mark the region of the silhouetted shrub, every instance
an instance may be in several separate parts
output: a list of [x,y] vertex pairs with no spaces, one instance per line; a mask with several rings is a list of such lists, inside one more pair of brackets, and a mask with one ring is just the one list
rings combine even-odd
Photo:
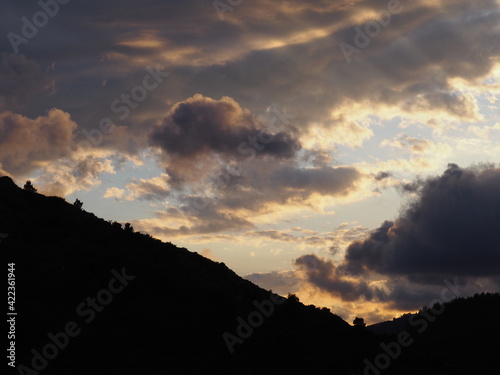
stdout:
[[353,323],[354,327],[363,328],[367,327],[366,326],[366,325],[363,318],[356,317],[353,321]]
[[31,181],[29,179],[25,184],[23,188],[24,190],[29,192],[36,193],[37,191],[37,189],[33,186]]
[[111,227],[112,225],[113,230],[118,231],[118,230],[122,230],[122,226],[119,222],[115,221],[110,221]]
[[82,203],[79,199],[75,199],[77,200],[72,204],[76,207],[81,210],[83,205],[83,201]]
[[125,232],[129,233],[133,233],[134,232],[134,228],[133,227],[130,223],[126,223],[124,227]]

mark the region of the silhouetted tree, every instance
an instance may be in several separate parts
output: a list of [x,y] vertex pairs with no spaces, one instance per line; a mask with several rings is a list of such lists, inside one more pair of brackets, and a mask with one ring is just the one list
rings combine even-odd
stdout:
[[29,179],[25,184],[23,188],[24,190],[29,192],[36,193],[37,191],[37,189],[33,186],[31,181]]
[[126,223],[124,227],[125,232],[129,233],[133,233],[134,232],[134,228],[133,227],[130,223]]
[[82,203],[79,199],[75,199],[77,200],[73,203],[75,207],[76,207],[81,210],[83,205],[83,201]]
[[289,292],[287,299],[288,299],[288,301],[296,303],[300,302],[299,298],[294,294],[290,294]]
[[110,221],[110,223],[112,226],[113,230],[117,231],[119,230],[121,231],[123,229],[121,224],[119,222],[115,221]]
[[362,328],[366,327],[366,325],[363,318],[356,317],[353,322],[354,327],[357,327]]

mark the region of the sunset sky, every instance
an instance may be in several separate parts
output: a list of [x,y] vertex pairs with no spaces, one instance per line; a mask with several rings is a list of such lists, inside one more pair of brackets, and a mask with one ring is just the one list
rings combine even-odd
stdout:
[[83,208],[105,219],[131,223],[136,229],[223,263],[240,275],[280,294],[297,293],[302,302],[326,306],[350,322],[357,314],[374,323],[429,304],[444,288],[444,280],[458,280],[463,295],[500,290],[500,103],[500,0],[312,0],[308,1],[234,0],[142,0],[58,0],[25,1],[6,0],[0,7],[0,175],[10,175],[20,187],[29,178],[41,193],[85,202]]

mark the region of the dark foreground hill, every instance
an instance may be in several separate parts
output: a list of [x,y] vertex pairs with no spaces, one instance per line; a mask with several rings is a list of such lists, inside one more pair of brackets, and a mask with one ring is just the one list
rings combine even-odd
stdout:
[[[128,231],[85,212],[57,197],[47,197],[20,189],[8,177],[0,178],[0,233],[9,234],[0,245],[3,263],[15,263],[16,295],[16,362],[43,374],[204,374],[208,373],[257,374],[313,373],[328,367],[332,373],[348,374],[356,363],[361,364],[365,353],[376,341],[373,335],[356,330],[340,318],[326,310],[305,306],[294,299],[281,299],[236,275],[223,264],[214,262],[199,255],[141,234]],[[61,344],[55,356],[49,332],[56,336],[67,328],[75,337],[65,333],[59,336]],[[34,356],[32,349],[44,357]],[[65,346],[65,334],[69,337]]]
[[496,364],[498,348],[488,343],[494,338],[498,343],[500,295],[484,295],[448,303],[443,313],[421,333],[418,324],[407,327],[414,343],[390,360],[389,368],[366,367],[368,362],[383,364],[381,341],[391,346],[398,335],[376,335],[365,329],[353,327],[327,310],[304,305],[292,296],[284,299],[260,288],[235,274],[222,263],[213,262],[199,255],[100,219],[57,197],[47,197],[20,189],[9,178],[1,177],[0,182],[0,247],[4,267],[14,262],[15,288],[15,309],[14,324],[7,322],[7,329],[15,335],[15,368],[6,367],[14,374],[208,374],[389,374],[477,374]]

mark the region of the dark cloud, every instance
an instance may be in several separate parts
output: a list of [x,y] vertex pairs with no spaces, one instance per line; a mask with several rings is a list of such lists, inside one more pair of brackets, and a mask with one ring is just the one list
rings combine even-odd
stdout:
[[23,55],[19,55],[2,52],[0,55],[0,107],[8,108],[11,110],[17,109],[26,102],[29,97],[38,92],[48,93],[47,88],[48,83],[46,77],[41,71],[39,65],[34,61],[27,58]]
[[[331,118],[331,110],[342,105],[348,100],[355,102],[369,102],[376,107],[380,105],[400,106],[410,114],[432,111],[458,118],[476,117],[474,100],[469,96],[461,93],[452,86],[451,79],[459,77],[472,81],[487,74],[494,66],[494,56],[498,56],[498,32],[492,25],[499,23],[496,1],[489,0],[479,5],[470,3],[466,6],[449,1],[436,1],[435,7],[420,3],[405,3],[403,12],[393,16],[391,23],[365,48],[348,64],[339,48],[339,43],[343,41],[353,43],[355,33],[353,29],[354,24],[349,21],[361,8],[378,12],[386,8],[387,2],[361,1],[351,8],[343,9],[344,22],[339,22],[339,28],[326,37],[312,39],[307,41],[278,48],[253,51],[240,60],[195,71],[196,76],[189,79],[192,86],[201,91],[199,84],[210,88],[211,95],[232,91],[239,102],[257,105],[272,103],[278,100],[296,109],[301,126],[319,122],[333,128],[340,125]],[[326,16],[317,12],[314,17],[321,19]],[[241,83],[241,90],[234,86],[235,81]],[[318,9],[312,7],[310,15]]]
[[[396,186],[399,192],[404,193],[402,194],[409,193],[415,193],[419,191],[424,185],[425,187],[425,180],[421,179],[420,177],[416,177],[413,181],[409,182],[401,183],[397,185]],[[456,165],[452,163],[448,163],[448,168],[454,168]]]
[[[296,0],[285,3],[262,0],[241,4],[221,21],[210,2],[194,0],[181,2],[153,0],[139,9],[133,1],[83,1],[73,0],[61,9],[20,51],[44,68],[56,65],[52,76],[58,91],[50,97],[43,95],[27,109],[32,116],[52,107],[68,110],[81,128],[94,129],[103,117],[117,118],[109,106],[114,100],[141,83],[147,65],[162,64],[172,75],[120,124],[144,129],[164,114],[166,104],[172,106],[197,93],[216,98],[228,95],[257,114],[273,103],[287,104],[297,112],[297,125],[303,129],[317,123],[334,128],[342,125],[331,117],[331,111],[349,101],[398,106],[410,114],[436,110],[459,119],[475,117],[475,100],[453,87],[452,80],[459,77],[472,83],[489,73],[496,63],[499,50],[497,1],[491,0],[476,2],[458,2],[450,0],[437,0],[433,2],[402,2],[403,12],[393,15],[390,23],[348,65],[339,47],[340,42],[353,42],[355,25],[362,27],[368,20],[359,21],[361,12],[375,14],[387,8],[387,0],[354,2],[314,0],[306,3]],[[6,30],[20,33],[22,17],[30,17],[40,8],[36,3],[15,2],[7,5],[1,20]],[[13,50],[6,37],[0,41],[0,50]],[[285,153],[289,138],[275,144],[285,146]]]
[[430,276],[441,278],[446,275],[475,276],[492,276],[498,274],[500,267],[500,233],[497,227],[500,217],[500,169],[489,166],[482,166],[463,169],[451,163],[442,176],[427,179],[418,189],[419,198],[410,204],[395,222],[386,222],[365,241],[353,243],[346,253],[346,269],[354,273],[370,271],[386,274],[408,275],[416,280]]
[[340,296],[345,301],[353,301],[362,298],[368,301],[375,300],[380,300],[384,293],[379,289],[372,287],[364,280],[358,280],[348,279],[339,274],[336,266],[330,261],[321,258],[313,254],[308,255],[304,255],[295,260],[295,264],[300,271],[304,272],[307,281],[324,291]]
[[220,188],[220,194],[216,199],[220,207],[231,210],[243,209],[253,213],[271,211],[276,205],[295,204],[301,205],[306,204],[311,204],[310,200],[314,195],[331,196],[344,196],[358,189],[358,183],[364,176],[355,167],[343,167],[303,168],[296,166],[295,162],[289,161],[285,165],[273,164],[266,161],[259,162],[255,160],[247,165],[242,165],[243,175],[234,186]]
[[[239,145],[251,138],[256,138],[260,130],[257,121],[249,111],[242,109],[232,98],[224,97],[220,100],[215,100],[198,94],[193,97],[175,105],[171,110],[160,126],[155,129],[150,136],[151,142],[154,146],[159,146],[168,153],[181,158],[190,158],[212,151],[218,154],[226,154],[233,157],[241,158],[242,154],[238,150]],[[299,148],[298,143],[291,136],[284,133],[271,134],[264,129],[265,133],[260,137],[265,140],[273,138],[266,147],[261,140],[261,149],[254,150],[264,155],[269,154],[279,158],[291,158]]]
[[375,179],[376,181],[380,181],[390,177],[392,176],[392,173],[388,172],[380,171],[375,177]]
[[[304,281],[322,291],[338,297],[344,301],[350,302],[362,300],[377,303],[385,303],[386,307],[406,311],[416,310],[438,298],[452,298],[462,295],[468,295],[485,289],[485,284],[476,285],[468,279],[460,278],[440,279],[433,283],[423,284],[415,283],[403,276],[393,276],[389,278],[385,277],[383,281],[361,275],[354,277],[346,273],[342,266],[337,266],[333,261],[319,257],[313,254],[300,256],[294,263],[300,276],[299,280]],[[447,291],[443,295],[443,289]],[[466,280],[470,283],[465,284]]]
[[[345,300],[360,298],[378,300],[402,309],[413,308],[439,295],[444,281],[459,278],[465,292],[471,293],[482,290],[486,285],[490,288],[498,288],[498,279],[500,271],[500,232],[497,227],[500,220],[500,168],[490,165],[483,165],[467,168],[461,168],[454,164],[449,164],[448,168],[442,175],[417,182],[410,190],[418,194],[418,198],[410,201],[395,221],[386,221],[365,239],[352,242],[346,252],[344,260],[338,265],[314,255],[305,255],[296,260],[296,265],[305,273],[307,281],[321,289],[339,295]],[[383,279],[384,289],[379,289],[368,282]]]
[[354,181],[358,180],[361,175],[355,168],[349,167],[344,167],[334,168],[330,167],[310,168],[305,169],[289,167],[277,171],[272,177],[274,183],[284,188],[300,190],[313,193],[319,193],[323,195],[340,195],[349,192],[353,186]]
[[183,178],[185,169],[194,167],[203,159],[209,163],[220,157],[225,163],[234,160],[241,161],[247,159],[259,158],[270,156],[276,159],[289,159],[294,157],[296,152],[300,149],[300,144],[290,133],[280,132],[273,135],[259,124],[250,111],[243,109],[232,98],[224,97],[220,100],[216,100],[197,94],[191,98],[176,104],[169,112],[161,124],[155,128],[150,135],[151,145],[159,147],[166,153],[169,160],[166,168],[174,179]]

